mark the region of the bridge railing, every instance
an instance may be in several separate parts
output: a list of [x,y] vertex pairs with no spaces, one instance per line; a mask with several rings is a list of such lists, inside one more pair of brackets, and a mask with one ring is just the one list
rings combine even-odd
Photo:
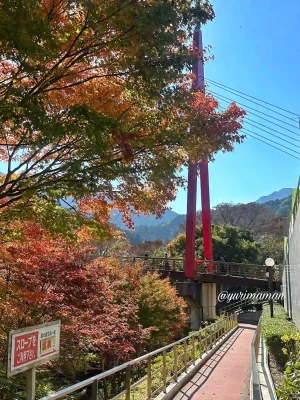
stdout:
[[149,270],[157,270],[174,271],[178,271],[183,272],[184,270],[184,259],[182,258],[177,258],[157,257],[139,256],[136,256],[132,257],[121,257],[121,258],[129,263],[133,263],[136,261],[140,261],[144,265],[144,269]]
[[[215,261],[203,260],[195,260],[195,274],[202,274],[226,275],[230,276],[264,280],[266,279],[266,267],[261,265]],[[122,260],[131,264],[137,261],[142,263],[144,270],[153,271],[157,270],[166,271],[173,271],[184,272],[184,258],[152,257],[146,256],[126,256],[118,257]],[[281,281],[282,275],[282,266],[274,266],[274,281]]]
[[[171,344],[126,363],[62,390],[44,397],[40,400],[68,399],[68,395],[84,393],[89,390],[89,400],[118,400],[116,399],[128,400],[133,399],[135,394],[140,399],[149,400],[161,393],[166,393],[167,387],[170,383],[177,382],[180,374],[184,372],[199,359],[210,350],[232,329],[238,324],[237,320],[237,316],[234,314],[218,321],[198,331],[192,333],[188,336]],[[119,383],[119,390],[113,389],[113,385],[106,384],[112,382],[114,377]]]
[[[196,274],[210,274],[228,276],[240,277],[254,279],[266,279],[266,267],[258,265],[252,264],[233,263],[217,261],[200,260],[196,260]],[[281,271],[279,266],[274,267],[274,280],[279,280]]]
[[247,299],[245,300],[241,300],[233,303],[221,308],[220,310],[220,314],[221,316],[225,316],[230,314],[235,313],[243,309],[241,308],[252,303],[254,301],[251,299]]

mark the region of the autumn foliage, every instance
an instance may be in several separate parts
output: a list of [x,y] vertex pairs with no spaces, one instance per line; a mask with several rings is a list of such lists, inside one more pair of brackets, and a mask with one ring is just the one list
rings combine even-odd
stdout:
[[51,238],[47,232],[34,222],[28,222],[19,227],[20,240],[10,239],[2,245],[0,259],[0,356],[4,366],[6,361],[6,344],[7,334],[10,330],[58,319],[62,320],[62,356],[52,367],[59,374],[72,377],[90,371],[99,371],[110,368],[142,354],[145,350],[167,342],[181,335],[186,325],[185,304],[183,300],[177,297],[176,292],[167,280],[160,280],[158,275],[142,275],[140,267],[123,264],[113,259],[94,259],[92,247],[79,248],[63,240]]
[[[169,283],[155,275],[143,275],[140,267],[122,264],[115,259],[97,260],[98,241],[112,243],[116,253],[121,251],[110,219],[112,208],[120,212],[127,227],[133,228],[132,213],[163,215],[169,201],[175,199],[177,188],[186,184],[181,171],[191,161],[206,157],[212,160],[218,151],[229,151],[244,138],[239,132],[245,112],[232,103],[223,113],[214,98],[202,92],[191,91],[193,61],[200,53],[190,42],[195,24],[203,24],[214,18],[213,8],[207,0],[182,0],[176,1],[154,0],[141,1],[121,0],[33,0],[19,1],[3,0],[0,5],[0,159],[2,171],[0,175],[0,355],[3,367],[6,360],[6,337],[9,330],[56,319],[62,320],[62,357],[49,367],[59,375],[70,376],[104,370],[136,356],[149,348],[166,343],[181,335],[186,325],[185,306]],[[12,396],[12,384],[8,383],[5,390]]]
[[[0,159],[5,162],[6,170],[0,178],[0,207],[2,221],[12,213],[19,218],[26,214],[57,228],[56,222],[60,217],[56,206],[67,204],[72,213],[67,225],[88,223],[88,228],[84,233],[100,237],[109,233],[109,211],[113,206],[123,214],[124,222],[131,228],[131,206],[138,212],[161,214],[169,201],[175,199],[177,187],[184,184],[180,169],[188,162],[189,157],[199,159],[205,156],[212,158],[217,151],[230,151],[242,138],[238,133],[244,113],[234,104],[222,113],[212,96],[190,92],[192,61],[199,52],[191,46],[189,41],[196,23],[204,24],[215,16],[209,1],[131,1],[31,0],[16,3],[6,0],[0,6],[1,25],[0,30],[0,106],[1,110]],[[86,219],[86,215],[93,215],[93,225]],[[52,205],[52,218],[48,219],[50,205]]]

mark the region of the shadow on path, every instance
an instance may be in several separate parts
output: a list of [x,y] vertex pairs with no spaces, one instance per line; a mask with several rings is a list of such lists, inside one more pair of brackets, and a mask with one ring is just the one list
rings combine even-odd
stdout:
[[195,375],[187,385],[175,396],[174,400],[189,400],[193,398],[194,394],[198,392],[199,390],[205,383],[219,364],[229,350],[230,350],[244,330],[255,330],[255,327],[246,326],[242,325],[220,348],[201,368]]

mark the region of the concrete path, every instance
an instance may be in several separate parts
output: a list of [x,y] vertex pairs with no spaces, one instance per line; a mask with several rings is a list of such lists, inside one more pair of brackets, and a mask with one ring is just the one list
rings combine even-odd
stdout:
[[204,364],[200,370],[182,390],[179,394],[174,397],[175,400],[186,400],[191,399],[196,400],[200,399],[207,400],[246,400],[250,399],[249,393],[251,369],[251,343],[255,332],[256,326],[241,323],[239,328],[221,348]]

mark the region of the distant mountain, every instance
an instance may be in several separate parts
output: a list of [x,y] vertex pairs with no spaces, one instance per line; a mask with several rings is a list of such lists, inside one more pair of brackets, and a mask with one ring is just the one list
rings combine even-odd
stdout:
[[279,216],[286,216],[291,209],[292,205],[292,197],[290,196],[287,197],[282,199],[271,200],[264,203],[264,205],[268,207],[273,213]]
[[180,233],[185,232],[181,225],[186,219],[185,215],[181,215],[174,213],[177,215],[172,219],[158,225],[140,225],[136,227],[134,231],[125,230],[127,237],[132,244],[142,243],[145,241],[149,241],[162,240],[167,242],[171,240]]
[[[117,210],[111,210],[111,222],[126,233],[126,235],[131,243],[134,244],[142,243],[148,241],[162,240],[168,242],[174,238],[178,234],[185,231],[181,227],[187,217],[171,210],[167,210],[161,218],[159,219],[152,215],[148,217],[143,214],[135,215],[132,217],[135,227],[133,231],[128,229],[123,223],[121,213]],[[275,214],[280,216],[288,213],[291,208],[291,188],[284,188],[275,192],[274,192],[267,196],[260,197],[256,202],[267,206]],[[70,205],[74,205],[72,198],[68,198],[67,200]],[[60,204],[65,208],[69,207],[63,202]]]
[[[137,228],[141,226],[152,227],[160,225],[168,222],[179,216],[186,218],[184,217],[186,216],[178,214],[175,212],[171,210],[167,210],[164,214],[161,219],[156,218],[154,215],[152,215],[148,217],[143,214],[138,215],[134,215],[132,218],[135,226],[135,228]],[[112,210],[111,215],[111,222],[116,225],[121,229],[126,229],[126,227],[123,223],[122,220],[122,216],[120,212],[116,210]],[[149,239],[144,239],[147,240]]]
[[284,188],[270,194],[270,195],[260,197],[257,201],[256,199],[256,203],[262,204],[273,200],[279,200],[284,199],[292,195],[292,188]]

